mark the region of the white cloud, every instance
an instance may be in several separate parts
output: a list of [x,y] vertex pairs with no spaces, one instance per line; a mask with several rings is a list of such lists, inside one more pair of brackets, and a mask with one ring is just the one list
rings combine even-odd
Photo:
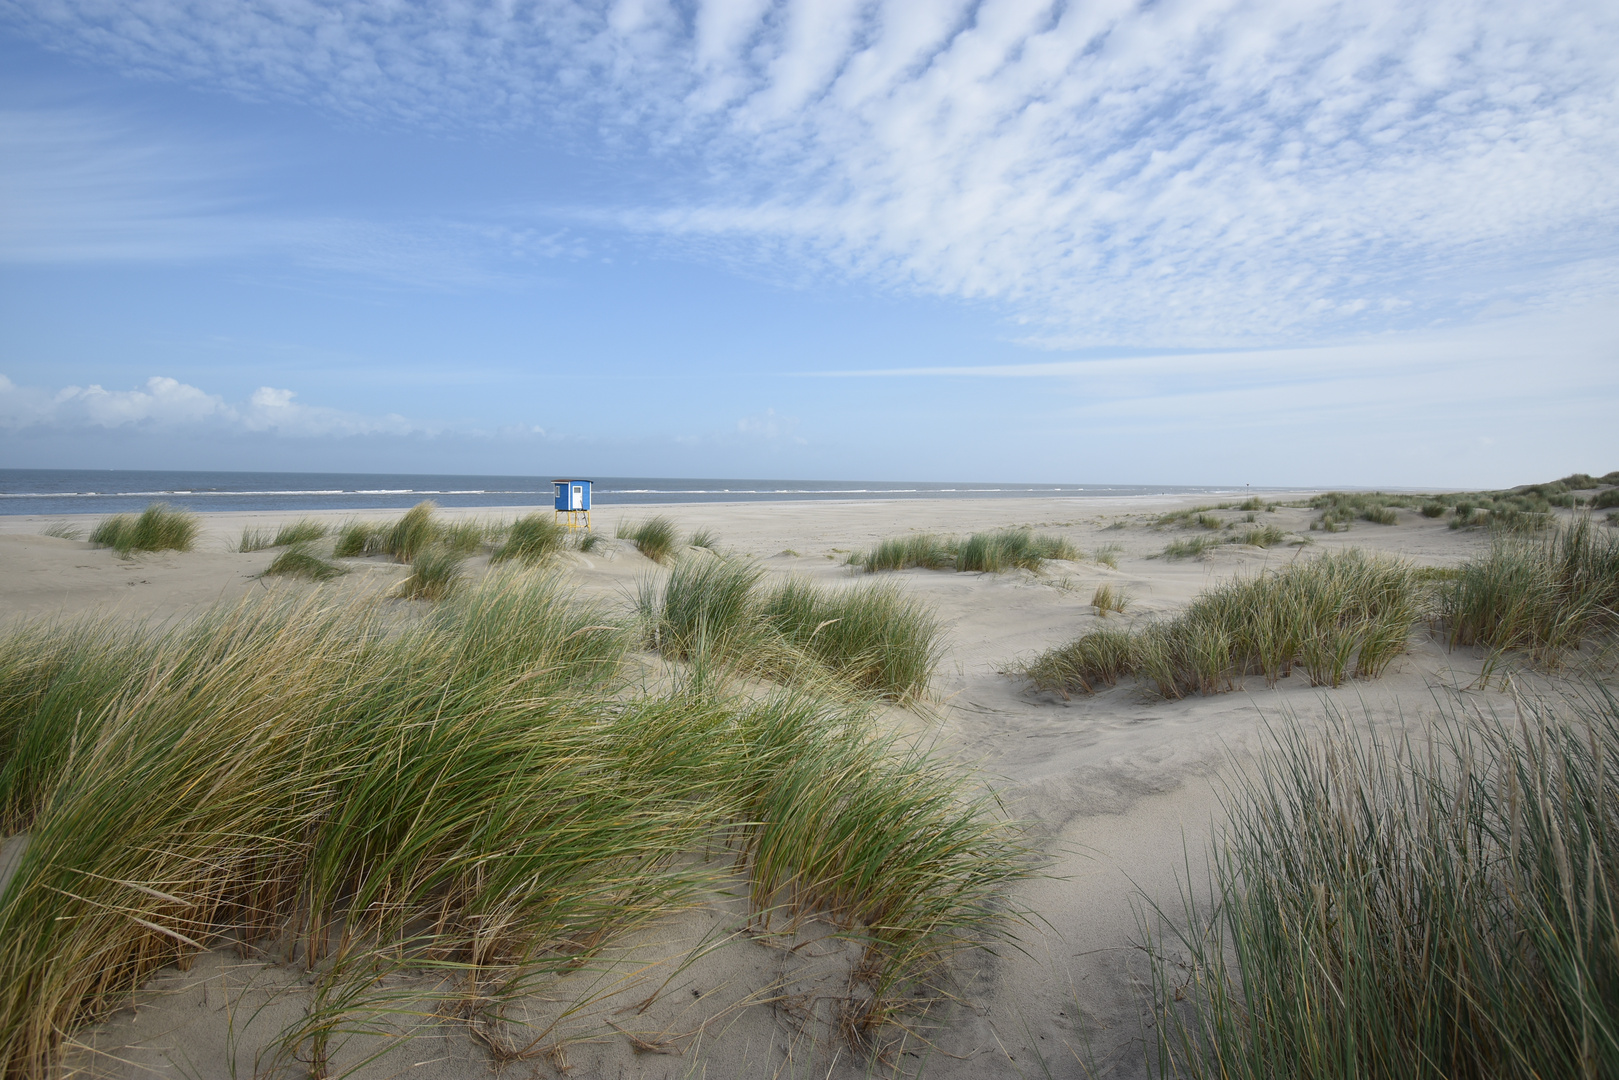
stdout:
[[437,430],[392,414],[373,416],[295,402],[295,391],[262,386],[253,392],[247,402],[233,405],[224,398],[169,377],[151,376],[143,388],[110,391],[99,385],[69,386],[56,391],[34,387],[22,387],[0,374],[0,430],[51,429],[131,429],[166,433],[207,430],[225,433],[262,432],[298,437],[433,434]]
[[0,0],[0,12],[37,39],[95,62],[265,98],[295,99],[365,122],[542,132],[607,154],[665,153],[678,190],[706,193],[674,203],[579,207],[577,215],[688,241],[708,252],[716,239],[760,259],[783,252],[892,287],[1007,304],[1043,340],[1065,343],[1232,344],[1318,340],[1324,335],[1469,317],[1489,304],[1561,305],[1558,281],[1578,265],[1606,299],[1618,297],[1619,9],[1600,0],[1476,0],[1424,6],[1385,0],[1095,0],[728,0],[438,5],[286,4],[268,0]]

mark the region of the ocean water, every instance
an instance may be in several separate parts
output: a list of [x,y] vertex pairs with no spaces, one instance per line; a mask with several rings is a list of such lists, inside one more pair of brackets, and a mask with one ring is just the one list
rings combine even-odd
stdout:
[[[138,511],[155,500],[197,511],[398,509],[429,499],[443,506],[548,506],[552,499],[551,477],[330,473],[0,469],[0,514],[68,515]],[[598,507],[629,504],[793,500],[871,500],[928,498],[1067,497],[1076,498],[1184,494],[1230,494],[1232,488],[1085,484],[872,482],[592,477],[594,504]]]

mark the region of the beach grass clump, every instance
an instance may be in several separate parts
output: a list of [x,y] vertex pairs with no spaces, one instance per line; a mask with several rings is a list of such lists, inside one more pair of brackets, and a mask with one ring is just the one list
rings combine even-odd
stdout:
[[326,524],[310,518],[304,518],[290,524],[282,526],[278,529],[270,546],[277,547],[285,547],[297,544],[303,544],[322,539],[328,535],[329,529]]
[[966,539],[929,533],[917,533],[902,537],[886,538],[867,551],[851,554],[846,562],[870,572],[916,568],[941,570],[953,568],[958,571],[1000,573],[1016,568],[1039,571],[1045,561],[1054,559],[1079,560],[1083,553],[1063,536],[1036,533],[1023,527],[969,534]]
[[1046,560],[1076,560],[1082,557],[1080,551],[1063,537],[1049,534],[1037,534],[1028,529],[1014,528],[985,533],[973,533],[955,549],[955,568],[963,572],[1003,572],[1015,568],[1039,571]]
[[451,547],[435,544],[415,551],[410,573],[399,585],[398,594],[401,598],[434,601],[444,599],[458,590],[463,583],[466,555]]
[[1105,616],[1110,612],[1122,614],[1133,599],[1127,591],[1121,587],[1116,587],[1112,582],[1104,582],[1095,588],[1090,602],[1099,616]]
[[1146,927],[1153,941],[1160,1055],[1165,1075],[1250,1080],[1286,1075],[1326,1078],[1605,1077],[1619,1074],[1619,835],[1619,702],[1598,687],[1585,696],[1520,703],[1512,718],[1451,712],[1427,739],[1372,739],[1340,715],[1319,741],[1289,722],[1227,800],[1230,820],[1212,847],[1208,891],[1186,889],[1184,907]]
[[1398,515],[1395,509],[1389,506],[1375,504],[1366,508],[1360,512],[1361,519],[1377,524],[1388,526],[1398,524]]
[[1123,551],[1122,545],[1111,543],[1102,546],[1097,549],[1094,556],[1096,562],[1116,570],[1118,566],[1118,557]]
[[508,528],[502,542],[493,553],[492,561],[498,563],[517,559],[531,564],[566,548],[569,531],[555,519],[555,514],[533,513],[516,519]]
[[387,533],[387,526],[372,522],[350,521],[339,527],[333,555],[337,558],[354,558],[383,554]]
[[688,541],[689,546],[715,551],[719,551],[719,536],[710,528],[700,528],[691,534]]
[[435,503],[427,499],[410,508],[390,527],[383,533],[381,550],[400,562],[411,563],[418,553],[439,539],[439,523],[434,519]]
[[1594,510],[1600,510],[1619,507],[1619,488],[1609,488],[1593,496],[1589,504],[1590,508]]
[[935,570],[947,569],[954,565],[955,557],[952,539],[924,532],[900,537],[884,538],[868,551],[852,553],[847,560],[849,565],[858,566],[869,572],[889,571],[916,568]]
[[661,564],[668,563],[675,553],[678,543],[679,531],[674,522],[666,516],[657,515],[643,521],[631,523],[627,522],[619,524],[617,534],[619,538],[630,540],[645,557]]
[[1241,531],[1233,537],[1231,542],[1239,544],[1267,548],[1283,544],[1287,539],[1287,533],[1272,524]]
[[1420,514],[1425,518],[1432,519],[1442,518],[1445,514],[1447,509],[1443,502],[1431,501],[1423,503],[1419,509]]
[[[1215,530],[1224,527],[1225,521],[1212,511],[1235,509],[1237,504],[1228,503],[1212,506],[1198,506],[1171,511],[1160,515],[1153,523],[1154,528],[1176,527],[1185,529],[1192,528],[1201,528]],[[1242,508],[1247,509],[1258,509],[1258,506],[1249,507],[1245,503]]]
[[649,576],[641,580],[636,602],[648,644],[665,653],[685,660],[695,656],[737,657],[756,652],[755,662],[765,663],[764,653],[773,651],[760,623],[758,589],[765,570],[760,565],[739,559],[718,559],[687,557],[677,561],[664,581]]
[[98,546],[114,548],[122,556],[134,551],[191,551],[200,529],[200,523],[195,514],[160,503],[151,503],[139,516],[124,514],[114,515],[100,522],[89,536],[89,542]]
[[1176,617],[1128,629],[1099,627],[1024,664],[1020,672],[1041,689],[1089,693],[1129,675],[1167,699],[1234,690],[1245,675],[1262,675],[1271,687],[1300,666],[1315,686],[1337,686],[1350,677],[1377,678],[1406,647],[1411,632],[1424,613],[1425,593],[1412,567],[1401,561],[1349,549],[1247,578],[1240,577],[1203,592]]
[[722,665],[787,682],[813,682],[828,678],[856,692],[907,702],[924,696],[942,653],[942,628],[930,608],[894,587],[881,584],[838,589],[791,578],[775,586],[765,585],[763,568],[741,559],[688,557],[677,562],[666,579],[643,578],[637,600],[644,642],[670,656]]
[[791,647],[813,658],[837,679],[859,691],[903,702],[923,697],[943,652],[943,629],[930,607],[893,585],[881,584],[839,588],[825,587],[797,579],[791,579],[765,592],[760,610],[763,621]]
[[298,543],[290,546],[278,555],[263,572],[263,576],[289,576],[316,582],[322,582],[346,574],[347,570],[322,558],[311,549],[307,543]]
[[[391,975],[428,971],[441,989],[414,989],[413,1005],[484,1024],[509,996],[535,989],[647,921],[684,910],[741,869],[759,921],[822,916],[866,947],[844,1013],[864,1033],[907,1000],[906,987],[954,949],[994,939],[1005,923],[1004,888],[1031,871],[1027,846],[972,778],[880,730],[870,704],[796,687],[761,693],[639,689],[623,677],[630,635],[609,616],[541,573],[499,571],[399,627],[381,602],[333,603],[321,592],[255,598],[155,632],[110,618],[11,627],[0,640],[0,828],[31,839],[0,902],[0,1067],[9,1077],[46,1075],[78,1028],[100,1018],[153,973],[223,942],[281,953],[306,970],[310,1006],[266,1050],[264,1061],[299,1062],[318,1074],[351,1066],[339,1034],[395,1010],[383,982]],[[467,1011],[466,988],[475,980],[484,1001]]]
[[479,554],[493,535],[503,538],[510,526],[491,525],[475,519],[463,519],[455,521],[438,523],[434,543],[466,556]]
[[80,540],[84,535],[84,530],[81,526],[65,521],[57,521],[49,524],[40,533],[45,536],[69,540]]
[[1465,563],[1441,593],[1440,616],[1451,646],[1481,646],[1495,651],[1516,650],[1528,653],[1535,662],[1550,668],[1596,633],[1611,634],[1619,625],[1619,538],[1596,528],[1588,515],[1539,537],[1509,532],[1496,533],[1488,554]]
[[1172,541],[1159,553],[1148,558],[1162,558],[1172,560],[1199,557],[1217,548],[1221,542],[1219,538],[1204,536],[1195,536],[1189,538]]
[[236,547],[237,553],[249,553],[268,549],[274,546],[275,534],[265,528],[259,528],[251,526],[244,526]]

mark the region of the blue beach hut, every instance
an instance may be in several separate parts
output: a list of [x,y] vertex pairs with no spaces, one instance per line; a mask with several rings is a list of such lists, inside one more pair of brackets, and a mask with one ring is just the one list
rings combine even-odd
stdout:
[[554,507],[558,520],[565,523],[568,528],[590,528],[591,481],[579,479],[558,479],[553,481],[555,492]]

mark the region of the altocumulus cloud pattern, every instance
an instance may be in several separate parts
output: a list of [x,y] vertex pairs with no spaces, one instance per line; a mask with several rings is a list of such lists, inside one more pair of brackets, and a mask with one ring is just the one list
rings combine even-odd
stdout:
[[7,0],[0,15],[37,42],[133,73],[200,84],[248,98],[290,100],[364,123],[533,135],[593,153],[661,157],[674,183],[631,203],[544,208],[542,212],[762,261],[787,255],[894,289],[1003,303],[1040,343],[1256,344],[1441,323],[1489,312],[1591,302],[1619,291],[1613,255],[1619,217],[1619,7],[1610,3],[1447,3],[1182,0],[1095,3],[823,0],[578,4],[556,0],[427,4],[246,0]]

